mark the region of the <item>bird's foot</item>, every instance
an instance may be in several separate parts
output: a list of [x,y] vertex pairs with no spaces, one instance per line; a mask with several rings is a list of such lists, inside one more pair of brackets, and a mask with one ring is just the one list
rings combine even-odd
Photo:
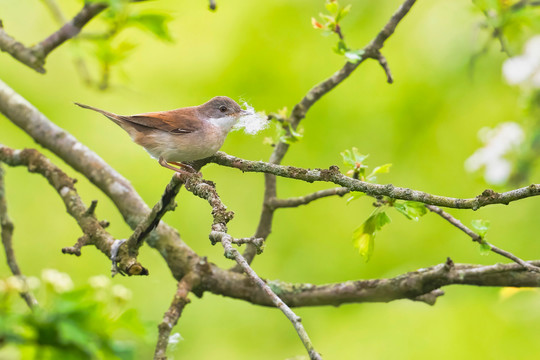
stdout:
[[[202,173],[197,171],[191,166],[187,164],[172,161],[168,162],[164,159],[160,157],[158,161],[160,165],[164,167],[172,170],[178,173],[179,173],[190,176],[194,174],[198,175],[198,176],[202,177]],[[173,164],[178,166],[179,167],[175,167],[170,164]]]

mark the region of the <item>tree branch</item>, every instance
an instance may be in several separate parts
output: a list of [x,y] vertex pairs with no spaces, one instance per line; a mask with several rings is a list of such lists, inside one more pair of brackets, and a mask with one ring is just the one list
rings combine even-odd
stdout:
[[[89,212],[79,196],[74,186],[75,181],[69,177],[51,162],[43,155],[34,149],[14,150],[0,144],[0,161],[12,166],[23,166],[27,167],[29,172],[38,173],[45,177],[51,186],[55,189],[62,199],[67,211],[77,222],[86,237],[83,237],[87,243],[91,243],[108,257],[111,258],[111,247],[115,240],[102,226],[93,213]],[[131,275],[144,274],[144,267],[135,261],[126,262],[121,270]],[[126,258],[126,254],[122,254]]]
[[296,207],[308,204],[313,201],[326,197],[337,195],[341,197],[351,191],[347,188],[341,187],[336,188],[328,189],[318,191],[311,194],[299,197],[294,197],[283,199],[274,198],[270,200],[270,206],[274,209],[278,208],[291,207]]
[[[385,42],[392,34],[399,23],[410,10],[416,0],[406,0],[393,15],[389,21],[374,39],[363,49],[366,56],[357,62],[346,62],[342,68],[327,79],[318,84],[307,92],[301,101],[294,106],[289,117],[286,121],[290,123],[293,130],[296,130],[300,122],[306,115],[310,108],[323,96],[329,92],[342,82],[366,59],[371,57],[377,59],[384,69],[387,75],[388,81],[392,80],[391,74],[386,61],[380,52]],[[254,237],[266,239],[271,232],[274,210],[270,205],[270,202],[277,197],[276,182],[276,177],[268,173],[265,176],[265,189],[263,203],[259,223]],[[270,164],[280,164],[289,148],[289,144],[280,141],[276,146],[269,160]],[[256,253],[256,249],[252,246],[248,246],[243,255],[250,264]],[[239,271],[238,266],[235,270]]]
[[[25,99],[0,80],[0,111],[11,121],[32,137],[37,142],[58,156],[74,169],[86,177],[112,200],[124,218],[127,224],[133,229],[146,217],[150,210],[129,182],[105,162],[95,153],[66,131],[55,125]],[[180,280],[201,259],[194,251],[182,241],[177,231],[163,222],[159,222],[156,230],[151,233],[146,241],[152,247],[159,251],[176,279]]]
[[221,165],[236,168],[244,172],[260,172],[310,182],[331,182],[347,188],[351,191],[357,191],[365,193],[370,196],[385,196],[395,199],[415,201],[426,204],[452,208],[476,210],[487,205],[498,204],[503,204],[507,205],[511,202],[526,198],[540,195],[540,183],[502,193],[498,193],[488,189],[474,198],[465,199],[441,196],[401,187],[397,187],[390,184],[384,185],[365,182],[340,174],[338,166],[332,166],[328,169],[308,169],[289,166],[285,166],[259,161],[251,161],[235,157],[218,151],[209,161]]
[[48,55],[51,52],[66,41],[78,35],[84,26],[93,18],[109,6],[107,4],[103,3],[90,2],[85,4],[81,10],[68,22],[64,24],[61,28],[33,47],[32,46],[32,51],[37,54],[44,60]]
[[[7,212],[7,203],[5,197],[4,170],[0,163],[0,233],[6,257],[7,263],[13,275],[25,279],[18,265],[12,244],[12,239],[14,226]],[[20,295],[31,309],[38,304],[37,300],[29,290],[19,292]]]
[[144,219],[138,224],[133,233],[127,241],[126,245],[130,253],[137,257],[138,250],[142,245],[145,238],[156,228],[160,221],[167,211],[173,210],[175,206],[174,201],[183,183],[175,173],[166,188],[160,199],[154,206]]
[[461,221],[457,219],[437,206],[429,205],[425,205],[429,210],[439,215],[446,220],[451,224],[459,229],[469,236],[475,242],[488,245],[492,251],[515,262],[519,264],[525,268],[530,271],[540,272],[540,268],[537,267],[528,263],[509,252],[501,249],[491,244],[486,241],[479,235],[461,223]]
[[27,47],[10,36],[0,26],[0,50],[8,53],[17,60],[40,73],[45,73],[44,65],[46,57],[56,48],[66,41],[76,36],[87,23],[107,7],[104,3],[94,3],[86,3],[81,10],[73,19],[66,23],[58,30],[39,43],[32,47]]
[[[290,307],[320,306],[330,305],[335,306],[350,303],[381,302],[388,302],[401,299],[424,301],[423,295],[429,294],[427,303],[432,304],[437,296],[443,295],[437,290],[444,286],[457,285],[468,285],[498,287],[540,287],[540,274],[525,270],[520,264],[498,264],[486,266],[465,264],[453,264],[450,260],[445,263],[403,274],[392,278],[351,281],[322,285],[317,285],[306,283],[291,283],[274,280],[265,281],[276,294]],[[230,272],[215,273],[210,277],[205,277],[201,285],[202,289],[221,295],[244,300],[257,305],[274,306],[265,293],[240,280],[245,278],[241,274]],[[540,260],[527,262],[535,266],[540,266]]]
[[388,22],[373,40],[367,46],[363,48],[366,56],[356,63],[348,62],[336,73],[326,80],[320,83],[310,90],[302,100],[293,109],[291,113],[291,124],[295,130],[297,125],[305,116],[307,112],[311,107],[316,102],[323,96],[343,81],[367,58],[371,57],[378,60],[378,54],[384,45],[385,41],[393,34],[398,24],[410,10],[417,0],[406,0],[392,16]]
[[12,57],[31,68],[40,73],[45,73],[44,65],[44,61],[30,48],[25,47],[24,45],[9,35],[7,33],[0,25],[0,49],[2,52],[6,52],[12,56]]
[[201,178],[195,175],[189,176],[178,174],[184,181],[186,189],[199,197],[208,201],[212,208],[212,215],[214,219],[210,236],[212,243],[221,242],[225,252],[225,257],[235,260],[252,282],[263,291],[270,300],[274,306],[281,310],[291,322],[305,347],[309,355],[311,360],[318,360],[322,359],[320,355],[314,348],[308,335],[301,322],[301,318],[297,316],[255,272],[236,248],[232,247],[233,239],[227,232],[227,223],[233,218],[234,213],[227,210],[226,206],[222,203],[213,185],[205,183]]
[[184,308],[190,301],[188,296],[193,286],[198,284],[200,280],[199,276],[195,273],[188,273],[182,280],[178,282],[177,290],[174,296],[171,304],[169,308],[165,313],[162,321],[158,327],[159,333],[153,360],[167,360],[166,351],[167,347],[170,341],[170,334],[172,330],[177,323],[182,313]]

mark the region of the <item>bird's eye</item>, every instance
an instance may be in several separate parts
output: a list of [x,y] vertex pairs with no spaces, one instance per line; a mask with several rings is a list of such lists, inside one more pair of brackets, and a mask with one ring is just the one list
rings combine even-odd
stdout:
[[220,105],[219,111],[223,113],[227,111],[227,107],[223,105],[221,107]]

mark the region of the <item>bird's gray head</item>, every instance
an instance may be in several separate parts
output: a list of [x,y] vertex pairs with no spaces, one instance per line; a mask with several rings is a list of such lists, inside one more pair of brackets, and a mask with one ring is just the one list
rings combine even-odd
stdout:
[[225,96],[218,96],[213,98],[207,102],[199,106],[198,112],[202,117],[210,119],[216,119],[220,118],[229,117],[236,119],[248,113],[244,110],[242,110],[240,106],[233,100]]

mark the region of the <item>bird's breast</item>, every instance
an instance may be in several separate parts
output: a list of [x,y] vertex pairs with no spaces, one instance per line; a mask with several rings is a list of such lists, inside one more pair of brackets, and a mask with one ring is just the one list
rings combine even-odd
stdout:
[[153,157],[157,159],[163,157],[166,161],[187,162],[202,159],[211,156],[217,152],[222,146],[226,136],[223,132],[213,126],[209,126],[195,132],[180,134],[172,134],[168,132],[157,130],[148,133],[135,139],[138,144],[144,147],[147,152]]

